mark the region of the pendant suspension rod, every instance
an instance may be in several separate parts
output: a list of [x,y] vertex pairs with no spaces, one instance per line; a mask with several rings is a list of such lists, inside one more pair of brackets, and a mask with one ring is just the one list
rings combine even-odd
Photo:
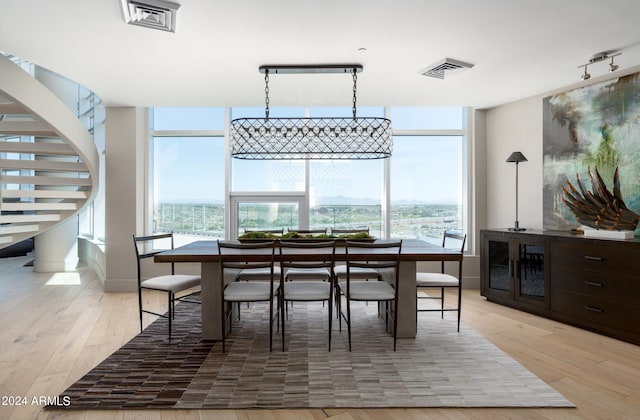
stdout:
[[268,121],[269,117],[269,69],[265,69],[265,121]]
[[356,120],[357,109],[356,105],[357,99],[357,75],[356,68],[354,68],[352,72],[353,78],[353,105],[352,109],[353,115],[353,119]]

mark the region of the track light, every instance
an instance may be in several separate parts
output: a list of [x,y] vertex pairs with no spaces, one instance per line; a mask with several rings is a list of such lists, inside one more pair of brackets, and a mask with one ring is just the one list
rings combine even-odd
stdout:
[[613,72],[617,70],[619,67],[619,66],[614,64],[614,56],[612,56],[611,59],[611,63],[609,65],[609,72]]
[[583,64],[577,67],[579,68],[584,67],[584,72],[581,76],[581,80],[586,80],[590,79],[591,75],[587,71],[587,67],[592,64],[600,62],[611,58],[611,62],[609,64],[609,72],[613,72],[618,70],[619,66],[614,63],[614,57],[621,55],[621,53],[609,52],[601,52],[596,54],[595,54],[589,59],[588,63]]

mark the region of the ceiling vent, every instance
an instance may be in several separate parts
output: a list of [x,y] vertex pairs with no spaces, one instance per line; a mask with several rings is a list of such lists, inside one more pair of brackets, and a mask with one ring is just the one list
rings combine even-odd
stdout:
[[419,72],[423,75],[440,79],[444,79],[445,75],[450,76],[459,73],[471,68],[475,65],[450,58],[445,58],[424,69]]
[[124,17],[126,23],[139,26],[171,32],[175,32],[177,11],[181,5],[161,0],[144,0],[140,1],[132,0],[121,0]]

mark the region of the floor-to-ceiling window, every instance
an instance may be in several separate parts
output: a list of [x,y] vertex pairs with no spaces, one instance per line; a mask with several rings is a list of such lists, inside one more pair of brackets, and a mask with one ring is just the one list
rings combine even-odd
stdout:
[[174,232],[176,237],[176,245],[204,238],[224,238],[225,226],[225,153],[224,136],[225,110],[220,108],[155,108],[151,114],[150,171],[149,171],[151,227],[152,232]]
[[[361,108],[358,115],[391,117],[394,134],[394,149],[391,159],[361,160],[252,160],[233,159],[225,153],[224,127],[231,118],[264,116],[264,108],[155,108],[152,113],[150,201],[153,205],[151,229],[155,231],[174,231],[186,241],[205,236],[216,238],[235,238],[246,230],[265,229],[369,228],[374,237],[419,238],[438,242],[445,228],[464,230],[467,210],[466,141],[464,134],[464,109],[459,107],[435,108],[417,107]],[[302,108],[271,108],[270,117],[348,116],[352,108]]]
[[464,224],[466,208],[466,150],[463,129],[464,116],[461,109],[452,107],[442,108],[401,107],[390,109],[394,128],[394,149],[390,164],[390,236],[395,237],[423,239],[441,244],[442,234],[445,229],[465,230]]

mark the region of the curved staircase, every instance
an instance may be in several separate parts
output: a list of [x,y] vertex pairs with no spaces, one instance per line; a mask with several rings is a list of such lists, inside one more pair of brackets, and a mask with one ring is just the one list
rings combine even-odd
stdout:
[[93,200],[98,191],[98,152],[90,134],[75,114],[47,88],[4,55],[0,54],[0,249],[34,236],[74,216]]

